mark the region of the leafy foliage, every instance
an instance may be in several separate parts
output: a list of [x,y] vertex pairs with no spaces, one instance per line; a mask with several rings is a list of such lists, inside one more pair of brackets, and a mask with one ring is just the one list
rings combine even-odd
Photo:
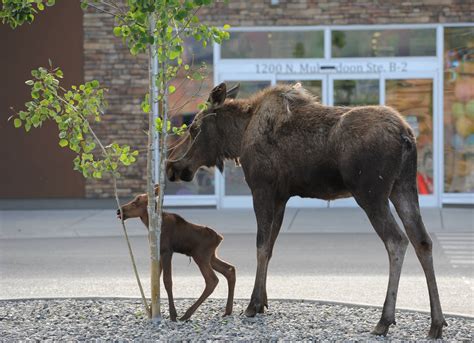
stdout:
[[104,147],[100,146],[101,154],[97,153],[96,145],[101,144],[92,131],[89,120],[99,122],[106,104],[104,97],[105,90],[101,88],[98,81],[94,80],[78,86],[72,86],[69,91],[60,86],[59,79],[63,77],[62,71],[57,68],[48,70],[41,67],[31,72],[33,79],[26,81],[27,85],[31,86],[31,100],[25,104],[26,109],[19,112],[13,116],[13,123],[16,128],[23,126],[27,133],[32,127],[36,128],[41,126],[43,122],[50,120],[57,124],[59,132],[59,146],[68,148],[77,154],[74,160],[74,169],[79,171],[86,177],[101,178],[106,171],[119,175],[117,170],[120,165],[127,166],[135,162],[138,151],[132,151],[128,145],[121,145],[114,143]]
[[52,6],[55,4],[55,0],[2,0],[2,7],[0,10],[0,17],[3,24],[8,23],[13,29],[25,23],[32,23],[34,19],[34,15],[39,11],[44,10],[45,6]]

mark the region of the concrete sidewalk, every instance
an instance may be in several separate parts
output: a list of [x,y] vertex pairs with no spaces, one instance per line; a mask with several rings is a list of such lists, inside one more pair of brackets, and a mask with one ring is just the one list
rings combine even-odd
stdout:
[[[115,214],[115,208],[108,210],[92,210],[88,209],[76,210],[10,210],[0,211],[0,239],[37,238],[98,237],[107,237],[122,236],[122,231]],[[358,208],[349,208],[305,209],[287,208],[281,231],[283,233],[374,233],[371,225],[364,212]],[[255,233],[257,227],[254,213],[252,209],[198,209],[180,208],[167,210],[179,214],[189,221],[209,226],[224,234],[244,234]],[[463,208],[444,208],[442,209],[423,209],[422,213],[425,225],[430,232],[474,232],[474,210]],[[126,222],[130,236],[138,236],[145,235],[144,227],[139,219],[131,219]]]

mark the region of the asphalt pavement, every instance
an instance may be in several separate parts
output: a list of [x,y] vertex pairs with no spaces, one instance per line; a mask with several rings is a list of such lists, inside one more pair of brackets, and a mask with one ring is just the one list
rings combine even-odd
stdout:
[[[50,211],[0,211],[0,299],[40,297],[139,297],[120,227],[112,210],[74,210]],[[269,299],[310,299],[382,306],[384,300],[388,278],[388,260],[383,244],[374,232],[364,214],[358,209],[288,209],[269,267],[267,287]],[[423,211],[425,222],[431,233],[434,243],[434,259],[442,305],[445,312],[474,316],[474,214],[472,209],[455,209],[428,209]],[[186,219],[211,226],[225,235],[218,254],[237,268],[236,298],[249,299],[252,290],[256,267],[255,233],[256,227],[253,212],[248,210],[177,209]],[[429,311],[429,301],[424,275],[411,246],[407,253],[400,283],[397,307]],[[173,258],[174,296],[197,298],[203,290],[204,282],[195,264],[184,256],[177,255]],[[138,220],[129,220],[129,230],[145,290],[149,289],[149,274],[148,247],[144,228]],[[227,289],[224,278],[220,276],[220,282],[212,297],[226,298]]]

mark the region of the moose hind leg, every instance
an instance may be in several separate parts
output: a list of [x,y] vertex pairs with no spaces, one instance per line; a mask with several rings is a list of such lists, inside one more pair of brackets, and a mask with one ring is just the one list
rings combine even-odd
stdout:
[[212,268],[222,274],[226,278],[228,285],[228,295],[226,307],[225,311],[224,316],[230,315],[232,313],[233,305],[234,293],[236,278],[235,267],[225,262],[214,255],[211,261]]
[[438,339],[442,337],[442,333],[443,327],[447,325],[442,312],[437,285],[433,264],[432,251],[432,241],[424,226],[420,213],[416,187],[416,183],[412,182],[407,185],[401,184],[395,184],[390,198],[393,203],[409,237],[410,241],[414,247],[417,256],[424,271],[427,283],[430,301],[431,313],[431,327],[428,336],[431,339]]
[[389,280],[381,318],[371,334],[385,336],[388,332],[390,325],[395,323],[395,309],[397,297],[400,276],[406,250],[408,244],[408,240],[406,236],[400,229],[390,211],[388,200],[382,200],[373,202],[369,205],[361,201],[355,197],[368,216],[371,223],[379,236],[383,241],[389,257]]
[[216,275],[212,269],[209,258],[204,259],[194,258],[194,259],[200,270],[205,280],[205,288],[202,294],[199,298],[186,312],[186,313],[179,319],[183,321],[189,319],[192,315],[197,309],[209,296],[213,292],[217,285],[219,281],[218,277]]

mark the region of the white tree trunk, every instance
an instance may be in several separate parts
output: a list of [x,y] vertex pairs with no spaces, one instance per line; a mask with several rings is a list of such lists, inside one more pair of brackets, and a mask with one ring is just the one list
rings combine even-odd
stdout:
[[[158,60],[156,46],[154,43],[149,49],[149,99],[151,106],[151,110],[148,117],[149,121],[148,143],[147,156],[147,186],[148,204],[149,228],[149,240],[151,264],[151,320],[157,322],[161,321],[160,298],[160,276],[161,272],[160,261],[160,247],[161,221],[161,201],[158,201],[158,208],[155,209],[156,200],[154,188],[156,173],[156,162],[155,158],[157,145],[156,140],[155,118],[159,117],[158,108],[158,90],[156,82],[158,73]],[[155,18],[153,13],[149,19],[150,30],[152,35],[155,27]],[[161,146],[158,154],[162,155]]]

